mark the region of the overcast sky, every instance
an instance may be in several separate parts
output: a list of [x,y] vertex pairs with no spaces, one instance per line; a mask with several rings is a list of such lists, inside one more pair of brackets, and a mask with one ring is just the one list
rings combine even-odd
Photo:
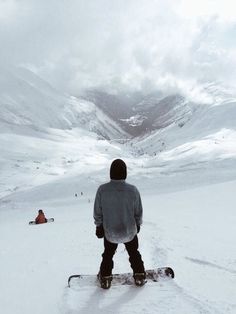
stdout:
[[15,64],[25,65],[33,70],[57,87],[71,93],[76,94],[83,88],[92,87],[102,87],[110,90],[131,89],[140,89],[147,91],[157,88],[169,89],[173,88],[190,88],[204,81],[220,81],[233,85],[236,77],[236,0],[108,0],[0,0],[0,65]]

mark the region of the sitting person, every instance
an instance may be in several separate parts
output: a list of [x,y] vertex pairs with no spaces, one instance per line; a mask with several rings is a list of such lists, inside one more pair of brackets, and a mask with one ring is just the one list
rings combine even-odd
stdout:
[[35,219],[35,223],[37,224],[46,223],[47,221],[47,220],[44,213],[42,209],[41,209],[38,211],[38,215]]

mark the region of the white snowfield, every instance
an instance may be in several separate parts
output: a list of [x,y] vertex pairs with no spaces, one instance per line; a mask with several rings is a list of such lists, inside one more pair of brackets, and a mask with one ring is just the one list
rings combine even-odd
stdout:
[[[102,242],[95,237],[92,216],[92,197],[95,189],[83,186],[83,196],[79,195],[81,184],[74,181],[73,189],[65,180],[64,189],[69,193],[64,198],[60,189],[58,197],[51,199],[38,189],[38,200],[30,192],[19,194],[19,200],[10,200],[1,206],[1,216],[0,237],[1,257],[0,304],[4,314],[38,313],[156,313],[158,308],[158,313],[235,313],[236,308],[235,293],[236,266],[235,241],[235,197],[236,181],[171,193],[160,194],[154,189],[145,191],[145,182],[140,188],[143,197],[144,213],[144,223],[139,234],[140,250],[147,268],[166,265],[172,266],[176,275],[174,280],[148,284],[140,288],[133,286],[112,287],[109,291],[103,291],[98,287],[70,288],[66,287],[68,276],[75,273],[96,274],[101,260]],[[115,263],[114,273],[129,271],[128,258],[124,246],[120,245],[114,259]],[[56,222],[43,225],[29,226],[28,221],[35,218],[37,208],[43,208],[48,217],[54,217]],[[46,184],[50,192],[53,186]],[[74,197],[74,192],[78,192],[78,197]]]
[[[81,124],[74,126],[64,121],[65,113],[52,112],[55,126],[38,125],[36,106],[30,105],[30,116],[22,110],[20,120],[11,120],[12,115],[19,117],[18,102],[9,96],[0,104],[5,116],[0,122],[0,279],[0,311],[4,314],[140,314],[236,314],[236,251],[235,247],[236,231],[236,122],[235,102],[198,111],[197,116],[192,118],[181,128],[174,125],[139,142],[133,141],[123,145],[98,139],[96,134]],[[96,238],[93,220],[93,201],[97,187],[108,180],[110,163],[115,158],[124,158],[128,167],[128,181],[138,187],[142,196],[144,211],[144,221],[139,234],[140,249],[146,268],[170,266],[174,269],[176,276],[174,280],[147,283],[144,287],[128,286],[116,286],[107,291],[97,287],[67,287],[67,278],[73,274],[97,274],[101,260],[103,241]],[[115,258],[114,272],[125,272],[130,271],[127,253],[123,245],[119,245]],[[31,226],[27,223],[35,218],[40,207],[48,218],[54,217],[55,223]],[[93,119],[102,130],[98,115],[93,115]],[[55,90],[50,95],[56,109]],[[48,91],[42,82],[40,93]],[[45,105],[40,114],[46,120]],[[122,134],[118,127],[114,137]],[[88,111],[90,106],[87,102],[83,109]],[[23,116],[32,121],[26,124]],[[34,81],[34,88],[39,87],[38,82]],[[7,86],[2,94],[7,95]],[[36,97],[32,93],[31,102]],[[142,148],[144,155],[138,153]],[[79,101],[74,100],[79,108]]]

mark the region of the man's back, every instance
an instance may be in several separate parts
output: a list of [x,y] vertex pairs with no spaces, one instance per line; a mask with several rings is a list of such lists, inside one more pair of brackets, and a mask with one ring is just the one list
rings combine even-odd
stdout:
[[127,168],[125,162],[120,159],[116,159],[111,163],[110,170],[110,177],[111,181],[100,186],[97,191],[94,204],[94,219],[96,226],[96,236],[99,238],[104,238],[104,251],[102,255],[102,261],[100,265],[99,277],[102,288],[107,289],[110,287],[112,278],[113,258],[119,243],[124,243],[129,256],[129,261],[134,274],[135,284],[139,286],[143,285],[146,279],[144,264],[140,253],[138,250],[139,245],[137,233],[140,231],[140,226],[142,222],[142,205],[140,195],[136,187],[125,182],[127,175]]
[[116,243],[122,243],[130,241],[134,237],[137,232],[137,225],[140,225],[142,222],[142,205],[139,192],[135,186],[127,183],[123,180],[112,180],[105,184],[101,185],[98,189],[95,201],[94,210],[94,216],[96,225],[100,225],[100,220],[103,225],[106,237],[110,241]]

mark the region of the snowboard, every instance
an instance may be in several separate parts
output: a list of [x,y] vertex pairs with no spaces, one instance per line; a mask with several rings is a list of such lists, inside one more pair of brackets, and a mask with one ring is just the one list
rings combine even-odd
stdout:
[[[47,222],[44,223],[47,223],[54,222],[54,218],[49,218],[48,217]],[[36,225],[35,221],[31,221],[30,220],[29,225]]]
[[[146,270],[146,282],[150,281],[153,282],[158,282],[161,280],[170,279],[174,278],[175,275],[173,269],[169,267],[159,267],[161,268],[149,269],[151,270]],[[98,275],[87,275],[80,274],[76,275],[71,275],[68,279],[68,287],[71,287],[73,281],[73,286],[92,286],[96,285],[100,286]],[[128,273],[112,274],[112,281],[111,286],[118,285],[134,285],[133,273]]]

